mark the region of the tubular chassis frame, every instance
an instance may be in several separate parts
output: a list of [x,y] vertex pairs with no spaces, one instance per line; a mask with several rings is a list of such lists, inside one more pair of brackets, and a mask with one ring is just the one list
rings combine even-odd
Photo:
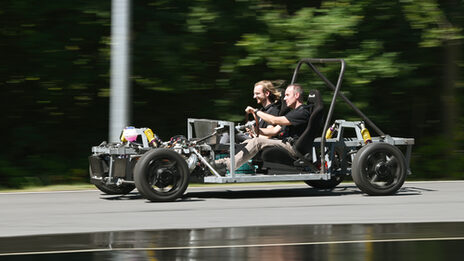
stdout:
[[[187,145],[173,149],[185,155],[191,155],[195,154],[199,161],[210,170],[211,174],[203,177],[204,183],[233,183],[256,182],[289,181],[331,180],[335,175],[351,175],[351,163],[359,149],[365,146],[360,127],[361,121],[354,121],[336,120],[335,122],[338,126],[337,136],[326,140],[325,134],[332,120],[337,97],[341,98],[380,136],[372,137],[372,143],[387,143],[394,146],[407,146],[403,153],[408,175],[412,173],[409,165],[414,138],[406,138],[392,137],[386,134],[379,128],[344,95],[340,92],[341,84],[345,70],[345,61],[341,59],[301,59],[298,63],[292,77],[291,84],[295,83],[298,74],[302,65],[305,64],[322,79],[333,94],[331,102],[320,138],[315,138],[313,149],[313,162],[320,158],[320,171],[314,171],[306,170],[295,173],[273,171],[269,174],[236,174],[234,157],[231,157],[231,172],[222,177],[198,150],[200,142],[217,135],[217,131],[213,129],[211,134],[205,137],[193,137],[194,133],[192,126],[198,122],[204,122],[214,124],[222,128],[228,128],[230,140],[229,149],[230,155],[235,155],[235,123],[228,121],[223,121],[191,118],[187,119]],[[90,166],[100,164],[96,158],[102,155],[108,155],[108,176],[91,175],[91,180],[103,182],[108,185],[120,185],[124,183],[134,183],[132,168],[133,159],[141,157],[145,153],[153,149],[149,145],[147,138],[144,134],[145,129],[141,128],[136,131],[142,138],[142,144],[135,146],[128,144],[110,144],[102,143],[101,145],[92,147],[92,155],[90,161]],[[335,85],[326,78],[314,65],[321,63],[340,63],[340,71]],[[356,137],[344,137],[345,129],[353,129]],[[336,150],[340,155],[335,155]],[[315,149],[319,147],[319,152]],[[105,172],[100,169],[100,173]]]

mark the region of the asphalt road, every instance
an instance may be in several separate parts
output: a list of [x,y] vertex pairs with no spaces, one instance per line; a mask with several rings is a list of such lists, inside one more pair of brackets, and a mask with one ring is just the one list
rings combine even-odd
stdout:
[[352,183],[344,183],[332,191],[321,191],[310,188],[304,184],[272,185],[197,187],[189,188],[184,198],[176,202],[164,203],[150,203],[135,192],[124,196],[111,196],[105,195],[96,190],[70,192],[0,193],[0,237],[31,235],[91,232],[168,229],[179,228],[199,228],[315,224],[368,224],[391,223],[440,222],[464,222],[464,181],[450,181],[448,182],[407,182],[397,194],[392,196],[374,197],[363,194]]

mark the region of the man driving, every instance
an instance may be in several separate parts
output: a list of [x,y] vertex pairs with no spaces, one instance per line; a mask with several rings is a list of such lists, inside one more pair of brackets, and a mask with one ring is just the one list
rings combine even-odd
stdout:
[[[254,113],[264,121],[273,126],[266,128],[259,128],[259,134],[270,137],[278,135],[278,139],[271,139],[261,136],[250,139],[244,141],[246,144],[235,156],[236,169],[252,158],[262,149],[268,147],[279,147],[287,151],[290,155],[295,157],[296,153],[292,147],[292,142],[287,142],[288,138],[295,140],[303,133],[307,126],[310,115],[308,107],[303,104],[303,88],[298,84],[288,85],[285,91],[285,95],[284,99],[286,104],[291,110],[283,116],[278,116],[272,115],[249,106],[244,110],[249,113]],[[217,169],[224,169],[225,166],[230,170],[230,158],[225,158],[223,159],[219,159],[214,162]]]
[[[280,99],[281,93],[276,89],[271,81],[263,80],[255,83],[253,91],[253,98],[256,99],[257,104],[259,104],[263,107],[259,110],[271,115],[278,115],[280,110]],[[236,134],[235,139],[238,144],[246,140],[254,137],[251,131],[247,133],[240,133]],[[224,133],[221,138],[220,141],[222,144],[230,142],[229,133]],[[267,128],[269,123],[259,118],[258,123],[259,128]]]

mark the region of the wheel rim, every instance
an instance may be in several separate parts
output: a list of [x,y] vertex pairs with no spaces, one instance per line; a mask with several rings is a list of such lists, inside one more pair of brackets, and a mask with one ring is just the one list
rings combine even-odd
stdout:
[[182,183],[182,179],[179,173],[178,162],[175,160],[167,158],[153,159],[149,164],[149,171],[147,177],[148,183],[153,191],[160,194],[170,194],[176,192],[180,187]]
[[399,181],[401,177],[401,168],[399,164],[399,159],[394,155],[390,152],[386,150],[380,150],[374,152],[368,156],[364,170],[365,172],[365,177],[370,184],[374,187],[382,189],[387,189],[392,187],[396,185]]

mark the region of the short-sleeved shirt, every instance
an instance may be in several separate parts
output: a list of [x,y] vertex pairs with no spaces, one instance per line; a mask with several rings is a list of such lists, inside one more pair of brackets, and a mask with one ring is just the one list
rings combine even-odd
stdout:
[[[262,111],[266,113],[271,115],[276,116],[278,115],[280,111],[279,104],[275,103],[272,103],[264,107],[259,110]],[[259,128],[266,128],[268,125],[268,123],[261,119],[259,119]]]
[[310,112],[310,108],[311,106],[304,105],[300,105],[299,107],[290,111],[285,115],[284,115],[291,124],[287,126],[283,126],[283,133],[281,137],[282,138],[292,137],[292,138],[296,140],[305,130],[307,126],[311,114]]

